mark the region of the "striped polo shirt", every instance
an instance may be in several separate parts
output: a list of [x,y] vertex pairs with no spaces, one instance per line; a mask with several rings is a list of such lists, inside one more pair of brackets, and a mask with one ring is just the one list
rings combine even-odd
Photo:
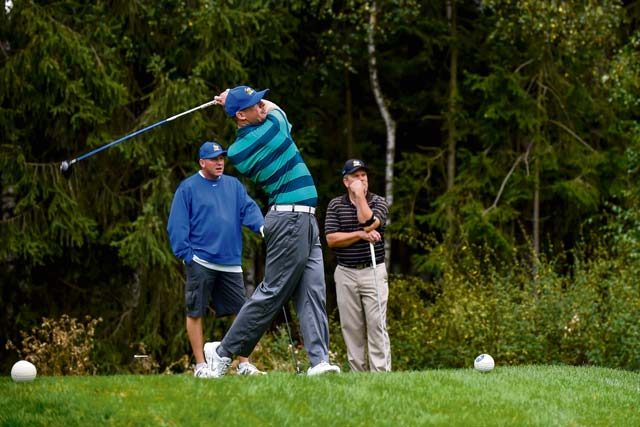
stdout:
[[[337,232],[351,232],[364,229],[357,219],[357,211],[355,205],[352,204],[347,194],[331,199],[328,205],[325,220],[325,235]],[[339,265],[352,268],[371,265],[371,256],[369,242],[362,239],[347,247],[339,248],[333,248]],[[381,226],[376,229],[382,236],[383,234],[388,213],[388,204],[384,198],[373,193],[369,192],[367,195],[367,201],[370,208],[376,217],[381,221]],[[374,244],[376,263],[380,264],[384,262],[384,238]]]
[[238,129],[237,137],[234,143],[229,146],[227,155],[238,171],[263,188],[269,197],[269,204],[294,204],[315,207],[317,203],[317,191],[311,175],[290,134],[291,126],[284,112],[278,108],[270,111],[263,123],[256,125],[249,125]]

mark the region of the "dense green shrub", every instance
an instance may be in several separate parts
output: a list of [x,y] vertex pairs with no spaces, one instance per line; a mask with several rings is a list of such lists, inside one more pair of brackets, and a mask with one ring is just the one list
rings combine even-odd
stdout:
[[[528,262],[515,261],[507,269],[505,265],[497,267],[482,250],[463,249],[456,259],[447,265],[439,278],[430,281],[410,276],[391,276],[388,318],[394,370],[412,370],[469,367],[477,353],[492,353],[498,365],[545,364],[594,365],[635,370],[640,369],[640,326],[637,316],[640,311],[640,265],[635,245],[591,245],[589,251],[579,248],[574,251],[572,270],[564,271],[548,260],[541,260],[534,274]],[[87,318],[85,324],[65,315],[56,320],[46,319],[29,333],[24,332],[21,350],[10,344],[22,357],[35,363],[42,374],[92,374],[99,368],[92,359],[95,328],[100,320]],[[251,357],[258,366],[269,371],[294,371],[287,329],[282,325],[263,336]],[[348,369],[337,311],[330,320],[332,361]],[[132,361],[129,371],[137,373],[159,373],[161,368],[152,358]],[[290,320],[294,329],[294,351],[301,370],[307,369],[308,361],[295,329],[297,318]],[[190,355],[186,354],[163,372],[182,372],[188,369]],[[225,329],[215,323],[212,333],[216,336],[222,335]],[[143,343],[133,353],[147,353]]]
[[576,251],[574,268],[569,273],[559,274],[551,261],[542,261],[534,275],[528,263],[517,262],[508,269],[497,269],[478,260],[477,254],[468,253],[449,265],[441,278],[433,283],[413,277],[391,277],[388,320],[395,370],[452,367],[469,367],[477,354],[485,352],[492,354],[499,365],[555,363],[578,365],[588,364],[636,370],[640,368],[640,327],[637,316],[640,310],[640,262],[602,246],[588,256]]

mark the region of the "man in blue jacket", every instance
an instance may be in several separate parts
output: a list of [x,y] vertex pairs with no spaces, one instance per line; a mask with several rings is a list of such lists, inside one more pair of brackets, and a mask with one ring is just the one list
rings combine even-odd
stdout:
[[[185,289],[186,316],[186,329],[196,362],[194,373],[195,377],[210,378],[214,376],[206,363],[203,350],[204,346],[203,317],[211,299],[217,317],[237,314],[246,300],[241,264],[242,256],[242,224],[257,233],[262,231],[264,219],[258,206],[248,195],[245,188],[236,178],[223,174],[226,152],[218,143],[206,141],[200,148],[199,153],[200,171],[182,181],[175,193],[170,212],[167,229],[174,254],[185,263],[187,277]],[[245,357],[239,357],[238,374],[245,375],[263,374]]]

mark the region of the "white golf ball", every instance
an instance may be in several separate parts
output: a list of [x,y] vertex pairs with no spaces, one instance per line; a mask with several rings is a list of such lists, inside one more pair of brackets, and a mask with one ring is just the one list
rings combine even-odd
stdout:
[[475,358],[474,363],[474,368],[478,371],[483,372],[487,372],[491,371],[495,367],[495,363],[493,357],[488,354],[481,354]]
[[14,382],[23,382],[32,381],[35,379],[37,372],[35,365],[25,360],[20,360],[14,364],[11,370],[11,376]]

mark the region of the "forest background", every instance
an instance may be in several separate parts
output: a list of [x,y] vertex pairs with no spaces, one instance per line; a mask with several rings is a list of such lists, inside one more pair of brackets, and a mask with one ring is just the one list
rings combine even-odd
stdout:
[[[190,354],[184,329],[183,268],[170,251],[165,224],[177,183],[197,170],[197,149],[204,140],[215,139],[228,147],[236,130],[217,106],[181,118],[77,164],[68,179],[59,172],[60,162],[212,99],[220,90],[240,84],[272,89],[268,98],[287,111],[294,138],[314,177],[319,193],[318,221],[322,227],[327,201],[343,192],[340,169],[346,158],[358,157],[370,164],[370,188],[391,202],[390,224],[387,231],[391,295],[388,318],[396,369],[468,366],[469,358],[487,350],[502,364],[533,363],[595,364],[640,370],[640,193],[637,183],[640,165],[640,1],[289,0],[37,1],[7,1],[0,15],[0,269],[0,364],[5,372],[17,358],[22,332],[44,327],[43,318],[102,319],[95,329],[94,370],[105,373],[127,371],[134,351],[154,355],[159,371]],[[260,240],[246,232],[244,267],[248,285],[256,286],[264,266],[264,250]],[[324,244],[333,349],[343,359],[332,275],[336,260]],[[244,178],[251,195],[265,208],[267,198]],[[237,175],[230,164],[226,173]]]

